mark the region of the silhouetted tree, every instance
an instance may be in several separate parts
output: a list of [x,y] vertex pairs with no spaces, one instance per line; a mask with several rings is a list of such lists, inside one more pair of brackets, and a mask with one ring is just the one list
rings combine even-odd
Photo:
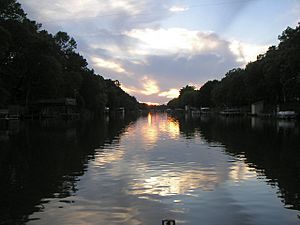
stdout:
[[14,0],[2,0],[0,3],[0,93],[1,95],[0,106],[5,107],[9,104],[16,104],[29,105],[37,100],[70,97],[76,98],[80,106],[95,111],[101,111],[107,104],[113,108],[120,107],[125,107],[132,110],[138,108],[138,103],[135,98],[127,94],[121,89],[119,81],[110,82],[105,80],[102,76],[95,74],[94,70],[87,69],[87,61],[79,53],[75,52],[77,46],[76,41],[65,32],[60,31],[54,35],[50,34],[45,30],[41,30],[41,25],[27,18],[19,3]]
[[[216,106],[220,107],[229,106],[239,106],[248,105],[253,102],[263,100],[265,103],[274,105],[284,103],[293,103],[299,106],[300,100],[300,26],[298,25],[295,29],[288,27],[279,37],[280,42],[278,46],[271,46],[266,53],[258,56],[256,61],[248,63],[244,69],[233,69],[226,73],[224,78],[219,81],[209,81],[198,91],[193,90],[188,86],[182,89],[179,97],[170,101],[167,106],[181,107],[185,104],[196,105],[197,107],[204,106]],[[194,100],[193,93],[197,92],[196,103]],[[185,96],[185,92],[190,93]]]

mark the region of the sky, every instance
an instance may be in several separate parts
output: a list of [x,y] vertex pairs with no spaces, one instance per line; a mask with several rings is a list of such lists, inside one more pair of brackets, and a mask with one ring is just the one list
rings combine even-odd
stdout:
[[300,20],[300,0],[39,0],[19,0],[28,17],[42,24],[43,28],[54,34],[60,31],[65,31],[77,41],[78,51],[89,62],[89,68],[93,68],[96,73],[108,79],[119,80],[123,90],[136,97],[138,101],[148,103],[166,103],[173,98],[178,96],[180,88],[186,85],[192,85],[199,89],[207,80],[220,79],[231,69],[244,66],[251,61],[255,61],[258,54],[263,54],[270,46],[279,44],[277,38],[287,26],[295,28]]

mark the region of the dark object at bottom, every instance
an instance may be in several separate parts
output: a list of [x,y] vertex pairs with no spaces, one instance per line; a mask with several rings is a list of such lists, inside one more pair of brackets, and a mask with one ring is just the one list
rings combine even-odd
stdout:
[[175,225],[175,220],[162,220],[162,225]]

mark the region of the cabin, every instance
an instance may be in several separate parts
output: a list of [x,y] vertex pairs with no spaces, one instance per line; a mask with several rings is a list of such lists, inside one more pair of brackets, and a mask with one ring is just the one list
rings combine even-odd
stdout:
[[0,119],[7,119],[9,114],[8,109],[0,109]]
[[251,115],[258,115],[262,113],[264,109],[264,105],[263,101],[260,101],[256,102],[252,104],[251,105]]
[[226,116],[231,116],[242,115],[242,112],[240,108],[228,108],[220,112],[221,115]]
[[211,112],[209,107],[202,107],[200,108],[201,114],[207,114]]
[[45,99],[36,101],[30,106],[32,115],[37,116],[40,118],[59,118],[59,117],[68,119],[79,118],[79,116],[76,99],[72,98],[62,98],[58,99]]
[[278,111],[277,114],[277,118],[282,119],[295,119],[297,117],[297,113],[294,111]]
[[9,104],[8,109],[0,109],[0,119],[3,120],[3,119],[8,120],[16,120],[20,119],[22,110],[22,107],[18,105],[10,105]]
[[125,108],[123,107],[118,107],[120,108],[116,108],[115,112],[123,118],[124,118],[125,114]]

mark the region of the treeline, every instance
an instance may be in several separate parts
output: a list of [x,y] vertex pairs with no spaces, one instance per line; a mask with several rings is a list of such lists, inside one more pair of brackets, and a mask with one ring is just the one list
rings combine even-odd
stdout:
[[258,56],[256,61],[248,63],[244,69],[239,68],[233,69],[226,73],[224,78],[219,81],[215,80],[206,82],[198,91],[192,86],[183,87],[180,91],[179,97],[168,102],[168,107],[181,108],[187,105],[198,107],[236,107],[249,105],[254,102],[261,101],[271,105],[291,103],[300,105],[300,23],[295,29],[288,27],[278,38],[280,42],[278,46],[271,46],[266,53]]
[[45,99],[70,98],[76,98],[79,107],[83,109],[88,109],[92,111],[103,111],[104,106],[112,108],[124,107],[128,110],[133,110],[137,109],[139,104],[135,98],[129,95],[122,90],[118,81],[113,81],[109,79],[105,79],[87,67],[87,62],[76,50],[77,45],[74,39],[64,32],[59,32],[53,35],[44,30],[40,24],[27,18],[26,14],[16,0],[0,0],[0,108],[6,107],[13,104],[27,106],[38,100]]

